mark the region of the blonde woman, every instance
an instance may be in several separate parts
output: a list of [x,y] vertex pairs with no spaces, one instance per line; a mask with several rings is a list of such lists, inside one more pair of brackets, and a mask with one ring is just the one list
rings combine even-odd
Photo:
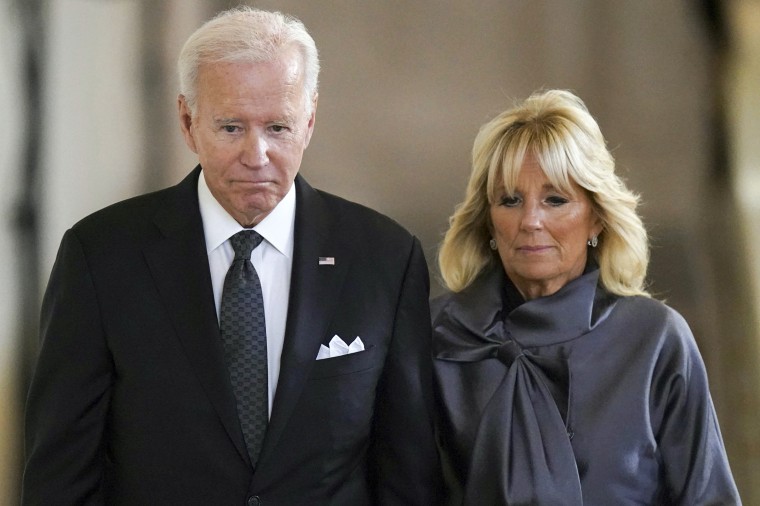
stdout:
[[507,504],[578,505],[645,504],[652,505],[740,504],[739,497],[730,471],[709,391],[703,363],[688,325],[676,311],[650,297],[644,284],[648,261],[648,236],[636,211],[638,199],[614,172],[614,162],[597,124],[581,100],[566,90],[541,91],[484,125],[474,143],[472,171],[464,202],[456,209],[439,253],[440,274],[451,292],[433,302],[433,339],[438,441],[447,480],[448,504],[483,505]]

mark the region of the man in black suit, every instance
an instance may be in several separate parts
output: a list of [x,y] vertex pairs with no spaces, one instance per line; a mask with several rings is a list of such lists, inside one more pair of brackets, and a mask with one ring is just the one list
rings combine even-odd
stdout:
[[[42,349],[28,398],[23,504],[236,505],[436,505],[439,501],[439,470],[432,433],[427,270],[419,241],[386,216],[312,188],[297,172],[314,128],[319,66],[315,44],[299,21],[281,14],[241,7],[218,15],[189,38],[180,57],[179,121],[186,141],[201,163],[177,186],[118,203],[85,218],[65,233],[41,309]],[[249,343],[265,327],[263,350],[232,354],[224,321],[234,326],[240,314],[229,313],[230,293],[224,283],[232,264],[255,278],[256,295],[234,296],[236,303],[264,301],[242,311],[262,315],[257,329],[242,331],[237,342]],[[241,233],[261,238],[248,259],[229,239]],[[248,431],[247,415],[264,409],[264,432]],[[263,402],[249,404],[249,393],[263,390]],[[261,373],[258,379],[241,387],[241,375]]]

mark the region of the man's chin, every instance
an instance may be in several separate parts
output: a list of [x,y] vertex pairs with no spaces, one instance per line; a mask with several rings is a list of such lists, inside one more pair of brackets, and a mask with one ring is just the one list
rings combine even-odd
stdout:
[[272,198],[263,200],[257,199],[254,201],[248,201],[243,205],[237,207],[237,212],[232,216],[242,225],[248,227],[256,225],[266,217],[276,206],[281,200],[281,198],[278,199]]

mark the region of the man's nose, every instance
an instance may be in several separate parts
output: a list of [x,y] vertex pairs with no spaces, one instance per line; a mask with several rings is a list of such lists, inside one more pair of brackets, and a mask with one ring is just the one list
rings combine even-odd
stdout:
[[268,155],[268,143],[265,137],[259,133],[253,131],[249,131],[245,139],[241,155],[241,159],[242,163],[248,166],[255,167],[264,166],[269,162]]

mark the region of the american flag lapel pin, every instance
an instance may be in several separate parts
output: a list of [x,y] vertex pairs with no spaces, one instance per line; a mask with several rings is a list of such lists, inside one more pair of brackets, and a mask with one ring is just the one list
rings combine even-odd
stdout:
[[319,257],[319,265],[335,265],[335,258],[333,257]]

